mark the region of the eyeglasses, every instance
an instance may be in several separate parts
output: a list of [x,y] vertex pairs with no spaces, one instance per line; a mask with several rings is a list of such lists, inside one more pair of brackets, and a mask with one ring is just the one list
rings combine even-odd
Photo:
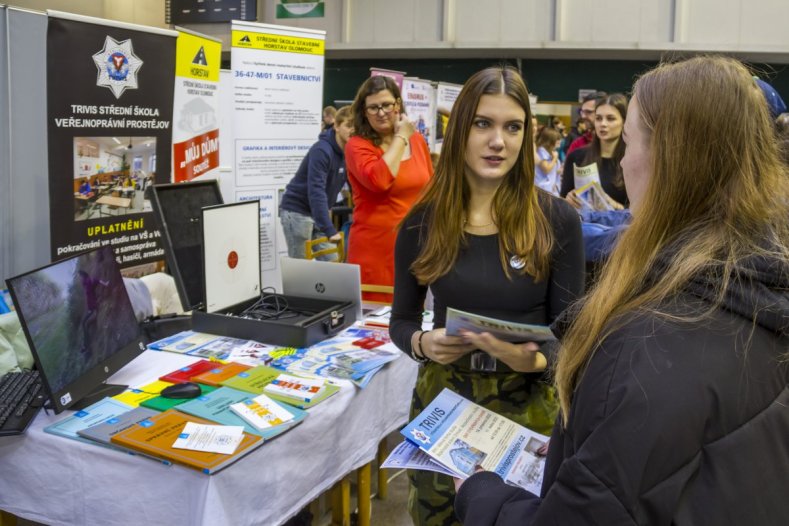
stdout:
[[396,103],[392,102],[388,102],[380,105],[372,105],[364,107],[368,115],[377,115],[381,110],[385,114],[391,113],[394,109]]

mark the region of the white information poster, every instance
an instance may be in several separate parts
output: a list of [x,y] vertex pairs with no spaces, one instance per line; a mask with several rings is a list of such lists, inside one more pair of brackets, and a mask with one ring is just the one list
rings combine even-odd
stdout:
[[199,177],[208,178],[215,178],[220,161],[219,142],[219,81],[221,57],[221,41],[190,32],[179,28],[176,51],[176,75],[174,99],[173,136],[173,181],[178,182],[189,181]]
[[[261,271],[265,277],[266,271],[273,271],[277,269],[278,247],[285,247],[284,240],[278,237],[278,197],[279,189],[261,189],[248,191],[236,191],[236,201],[245,201],[260,200],[260,221]],[[262,283],[264,287],[273,286],[279,290],[279,285],[263,278]]]
[[231,62],[233,89],[233,158],[235,195],[237,200],[256,198],[261,199],[261,267],[263,284],[279,288],[280,278],[278,268],[279,255],[287,250],[278,216],[279,196],[295,173],[301,161],[320,133],[323,90],[325,31],[266,24],[233,21],[231,38]]
[[401,92],[405,111],[408,117],[414,124],[418,132],[422,134],[426,141],[431,151],[433,151],[435,140],[436,102],[436,90],[429,80],[420,79],[404,78]]
[[443,143],[444,134],[452,108],[462,88],[461,85],[445,83],[440,82],[437,87],[436,92],[436,126],[435,141],[433,144],[432,152],[440,153],[441,147]]

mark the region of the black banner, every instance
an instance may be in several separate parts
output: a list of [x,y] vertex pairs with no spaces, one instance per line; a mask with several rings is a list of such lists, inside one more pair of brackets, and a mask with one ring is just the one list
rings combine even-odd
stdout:
[[47,63],[49,182],[52,260],[57,260],[99,246],[111,245],[120,265],[125,268],[163,259],[164,251],[146,191],[153,183],[170,182],[174,76],[176,36],[51,17],[48,24]]

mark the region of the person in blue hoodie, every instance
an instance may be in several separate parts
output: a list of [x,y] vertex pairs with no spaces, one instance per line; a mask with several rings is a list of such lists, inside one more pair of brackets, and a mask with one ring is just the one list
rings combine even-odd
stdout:
[[[341,189],[346,181],[344,147],[353,132],[353,121],[349,105],[337,110],[333,127],[320,134],[319,139],[311,148],[302,161],[295,175],[286,188],[280,206],[280,216],[288,249],[288,257],[305,259],[305,244],[306,240],[328,237],[330,242],[338,242],[341,238],[330,217],[330,206],[334,204]],[[336,254],[318,257],[318,259],[331,260],[336,259]],[[331,247],[328,243],[318,245],[317,250]]]

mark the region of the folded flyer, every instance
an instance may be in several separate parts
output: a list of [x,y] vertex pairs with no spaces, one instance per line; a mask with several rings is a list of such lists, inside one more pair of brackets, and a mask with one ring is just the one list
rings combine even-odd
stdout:
[[549,327],[540,325],[525,324],[487,317],[458,310],[451,308],[447,308],[446,317],[446,335],[460,336],[462,330],[477,333],[487,332],[501,340],[511,342],[543,342],[556,339]]
[[411,469],[427,471],[432,471],[451,476],[455,476],[454,472],[446,468],[423,452],[418,446],[407,440],[397,445],[385,461],[381,464],[380,468],[399,469]]
[[286,423],[294,419],[294,415],[284,407],[262,393],[253,399],[247,399],[241,402],[230,405],[229,409],[260,431]]
[[465,479],[474,473],[477,467],[497,473],[506,483],[521,487],[536,495],[540,492],[545,462],[545,458],[536,454],[550,439],[474,403],[445,388],[425,409],[400,432],[433,459],[459,478]]
[[324,380],[319,380],[294,376],[285,374],[281,374],[265,387],[263,391],[267,394],[271,394],[306,402],[310,402],[321,394],[325,388],[326,384]]
[[581,201],[582,205],[581,210],[585,212],[598,211],[610,211],[615,209],[609,201],[609,198],[599,183],[590,183],[576,189],[576,197]]
[[187,449],[196,451],[217,453],[229,455],[233,454],[244,438],[243,427],[239,426],[209,425],[187,422],[183,430],[171,447],[181,449]]

